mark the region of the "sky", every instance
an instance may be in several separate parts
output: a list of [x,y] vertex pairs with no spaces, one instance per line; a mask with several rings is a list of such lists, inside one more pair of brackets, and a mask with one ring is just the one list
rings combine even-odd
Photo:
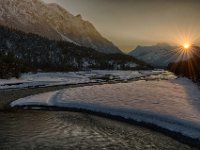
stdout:
[[118,47],[125,52],[131,51],[132,50],[139,45],[153,45],[159,43],[169,43],[174,45],[188,43],[190,44],[199,43],[200,31],[200,0],[44,0],[45,2],[49,2],[58,3],[67,10],[74,15],[81,14],[84,20],[90,21],[103,36],[114,43]]

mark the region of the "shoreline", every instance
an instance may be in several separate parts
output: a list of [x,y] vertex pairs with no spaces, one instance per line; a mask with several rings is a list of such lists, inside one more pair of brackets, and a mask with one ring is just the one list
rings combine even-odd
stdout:
[[[80,82],[82,81],[75,83],[65,83],[64,81],[64,84],[59,83],[51,85],[52,84],[44,84],[32,85],[28,85],[20,87],[11,87],[14,85],[20,85],[27,82],[11,83],[7,83],[0,85],[0,92],[3,91],[10,91],[23,89],[27,89],[44,88],[58,87],[65,86],[73,86],[90,85],[109,84],[124,83],[136,81],[141,80],[149,81],[158,80],[166,80],[175,79],[179,78],[172,73],[168,76],[169,71],[165,70],[164,70],[161,72],[156,72],[156,70],[151,70],[151,71],[150,75],[149,73],[146,74],[139,71],[138,72],[138,73],[142,75],[126,78],[124,80],[123,76],[123,74],[121,78],[119,74],[115,76],[115,75],[111,73],[101,74],[97,74],[94,76],[87,76],[91,79],[89,81],[85,82]],[[107,75],[111,75],[112,77],[112,79],[108,77],[105,76]],[[8,86],[10,87],[2,88],[4,86]],[[97,69],[96,71],[98,71]],[[145,69],[144,71],[146,71]],[[138,71],[134,71],[136,72]],[[35,82],[37,82],[36,80]],[[102,76],[99,76],[100,75]]]
[[[143,76],[132,78],[134,79],[120,80],[113,80],[98,82],[90,82],[86,83],[70,84],[61,85],[45,86],[38,86],[25,88],[21,88],[17,89],[18,88],[12,89],[0,89],[0,111],[2,110],[6,110],[10,109],[10,108],[9,104],[14,101],[21,98],[29,96],[43,93],[60,90],[70,88],[74,88],[88,86],[100,85],[107,84],[112,84],[125,83],[137,81],[142,80],[148,81],[165,80],[170,80],[168,79],[162,78],[164,79],[152,78],[148,78],[152,75],[145,75],[147,76]],[[156,74],[159,75],[161,74]],[[18,93],[17,95],[15,94]]]
[[12,111],[19,110],[19,109],[24,110],[43,111],[58,111],[75,112],[84,113],[104,118],[122,122],[127,123],[131,125],[134,125],[146,128],[151,130],[157,132],[161,133],[181,143],[188,145],[192,148],[195,148],[200,149],[200,140],[186,136],[178,132],[172,131],[168,129],[164,128],[152,123],[148,123],[143,121],[138,121],[133,119],[125,118],[121,116],[117,115],[114,115],[107,113],[95,111],[85,109],[77,108],[58,107],[48,106],[19,106],[17,107],[11,108]]
[[[139,126],[153,130],[153,131],[163,133],[163,134],[172,138],[175,140],[188,145],[194,148],[196,148],[200,149],[200,141],[197,139],[193,139],[195,138],[188,137],[180,133],[174,132],[164,128],[160,127],[157,125],[151,123],[141,122],[131,119],[127,119],[123,117],[101,112],[97,112],[89,110],[76,108],[69,108],[49,107],[43,106],[41,112],[42,110],[61,111],[66,111],[77,112],[86,113],[114,120],[116,120],[128,123],[134,125]],[[85,86],[89,86],[105,84],[111,84],[122,83],[122,81],[108,81],[110,82],[102,83],[93,83],[87,84],[89,83],[79,84],[61,86],[45,87],[25,89],[8,90],[0,91],[0,111],[14,111],[22,108],[24,107],[11,108],[9,105],[11,102],[17,99],[28,96],[47,92],[59,90],[69,88],[73,88]],[[132,80],[130,81],[123,81],[123,83],[134,81]],[[140,79],[138,79],[134,79],[135,82],[136,81]],[[26,106],[26,108],[32,108],[27,106]],[[145,81],[149,81],[148,79]]]

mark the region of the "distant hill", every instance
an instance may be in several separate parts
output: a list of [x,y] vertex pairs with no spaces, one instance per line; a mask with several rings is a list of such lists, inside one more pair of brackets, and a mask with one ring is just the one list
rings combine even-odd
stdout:
[[107,54],[96,51],[94,49],[81,46],[68,42],[60,41],[56,41],[47,39],[34,34],[29,34],[6,27],[0,26],[0,65],[0,78],[6,78],[20,75],[17,73],[24,72],[41,70],[44,71],[73,71],[77,70],[98,69],[144,69],[148,68],[146,64],[130,56],[123,54]]
[[134,50],[129,53],[129,55],[134,57],[147,63],[155,67],[159,67],[164,68],[168,66],[168,64],[177,60],[177,54],[175,50],[178,47],[171,46],[168,44],[163,43],[152,46],[139,46]]
[[82,19],[81,15],[74,16],[66,10],[57,4],[49,4],[45,3],[41,0],[0,0],[0,25],[10,27],[22,31],[26,33],[33,33],[52,40],[59,40],[66,41],[82,46],[89,47],[103,53],[122,53],[114,44],[103,37],[95,28],[90,22]]

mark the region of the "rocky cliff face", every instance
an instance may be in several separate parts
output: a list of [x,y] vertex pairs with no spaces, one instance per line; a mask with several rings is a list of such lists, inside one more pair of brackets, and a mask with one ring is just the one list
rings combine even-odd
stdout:
[[56,4],[47,4],[40,0],[0,0],[0,25],[11,27],[22,31],[28,33],[32,33],[55,40],[61,40],[71,42],[81,46],[90,47],[98,51],[106,53],[121,53],[121,51],[109,41],[103,37],[101,35],[90,22],[86,21],[82,19],[81,15],[74,16],[68,12],[68,11]]

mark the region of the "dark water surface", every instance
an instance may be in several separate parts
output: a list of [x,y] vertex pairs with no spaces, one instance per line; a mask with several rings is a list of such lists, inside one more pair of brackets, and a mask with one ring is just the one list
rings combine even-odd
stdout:
[[9,112],[0,112],[0,150],[52,150],[75,149],[84,149],[86,150],[93,149],[97,150],[102,149],[117,149],[121,150],[125,149],[138,150],[188,150],[193,149],[188,146],[178,142],[171,138],[159,133],[140,127],[121,122],[90,115],[85,113],[66,112],[60,111],[59,112],[55,111],[50,112],[50,111],[13,111]]

